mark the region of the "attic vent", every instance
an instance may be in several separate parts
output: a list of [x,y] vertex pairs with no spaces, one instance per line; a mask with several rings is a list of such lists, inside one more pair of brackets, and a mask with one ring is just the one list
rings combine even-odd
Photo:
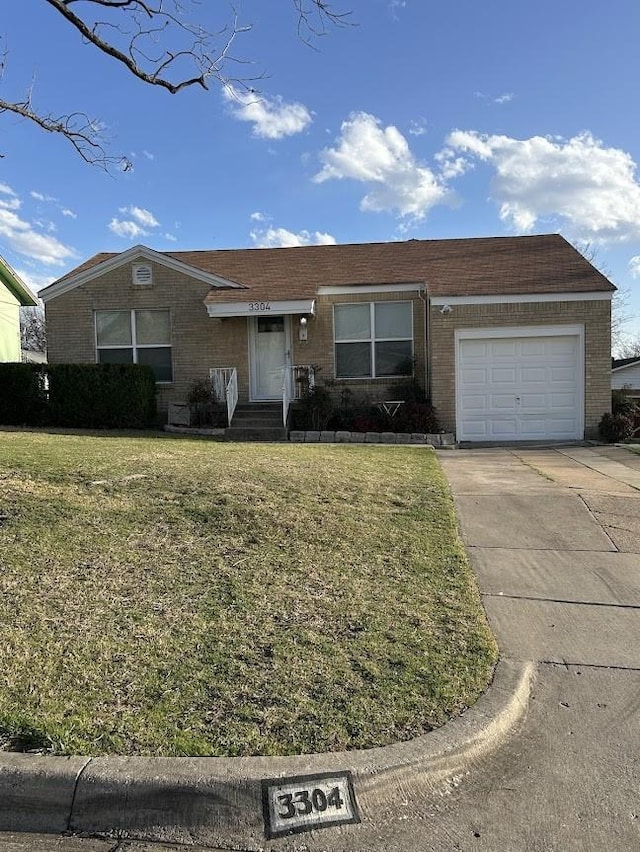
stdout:
[[150,286],[152,283],[152,267],[147,264],[134,264],[132,267],[132,280],[134,285],[141,286]]

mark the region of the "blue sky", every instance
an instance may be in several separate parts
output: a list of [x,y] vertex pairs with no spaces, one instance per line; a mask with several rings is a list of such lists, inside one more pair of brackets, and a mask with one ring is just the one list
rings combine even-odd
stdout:
[[[254,84],[261,94],[247,96],[236,84],[236,96],[212,81],[210,90],[189,89],[175,95],[145,85],[82,39],[45,0],[21,0],[4,8],[1,29],[5,59],[0,98],[20,101],[31,86],[34,106],[47,113],[82,111],[100,121],[111,153],[129,156],[134,168],[109,174],[84,164],[68,143],[6,113],[0,117],[0,253],[36,290],[98,251],[120,251],[138,242],[160,250],[246,247],[559,232],[574,242],[591,245],[599,266],[628,294],[629,332],[640,330],[640,122],[638,114],[640,5],[636,0],[537,0],[536,4],[517,0],[456,0],[446,4],[415,0],[335,0],[334,8],[352,9],[352,25],[331,30],[310,48],[298,38],[293,0],[245,0],[236,4],[239,23],[253,28],[237,36],[230,53],[250,63],[231,63],[224,70],[232,76],[264,76]],[[192,17],[213,32],[231,19],[231,5],[211,0],[192,6]]]

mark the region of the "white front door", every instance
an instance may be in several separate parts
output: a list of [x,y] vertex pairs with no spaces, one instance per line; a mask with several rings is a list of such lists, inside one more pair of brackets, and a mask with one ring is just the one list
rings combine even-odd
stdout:
[[256,400],[269,400],[282,399],[285,367],[287,362],[288,348],[288,325],[286,316],[260,316],[250,318],[250,347],[251,399]]

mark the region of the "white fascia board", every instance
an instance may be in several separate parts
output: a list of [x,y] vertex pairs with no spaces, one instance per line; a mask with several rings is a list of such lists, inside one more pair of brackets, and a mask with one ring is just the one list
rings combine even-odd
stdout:
[[206,307],[209,316],[215,318],[280,315],[315,314],[315,299],[305,299],[303,300],[285,300],[281,301],[259,300],[213,304],[209,303]]
[[225,279],[219,276],[206,272],[142,245],[137,245],[67,279],[53,284],[48,287],[40,293],[40,298],[45,302],[64,294],[94,279],[110,272],[134,260],[145,259],[186,275],[217,288],[221,287],[239,289],[247,289],[242,285]]
[[571,293],[512,294],[453,296],[438,296],[430,297],[430,304],[434,306],[476,305],[495,304],[516,304],[585,301],[610,301],[612,297],[612,292],[599,292]]
[[332,285],[321,285],[318,289],[318,296],[350,295],[380,293],[418,292],[423,293],[425,290],[425,285],[422,281],[415,283],[386,284],[364,285],[350,285],[346,286]]

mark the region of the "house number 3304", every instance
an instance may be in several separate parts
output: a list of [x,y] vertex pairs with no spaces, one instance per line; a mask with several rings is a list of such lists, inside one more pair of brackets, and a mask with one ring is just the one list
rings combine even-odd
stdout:
[[253,302],[249,304],[249,310],[253,312],[267,311],[271,311],[271,306],[269,302]]
[[321,813],[330,808],[341,809],[344,804],[338,787],[334,787],[327,795],[321,788],[316,788],[311,791],[305,789],[277,796],[279,807],[278,815],[283,819],[290,819],[299,815],[307,815],[314,812]]

